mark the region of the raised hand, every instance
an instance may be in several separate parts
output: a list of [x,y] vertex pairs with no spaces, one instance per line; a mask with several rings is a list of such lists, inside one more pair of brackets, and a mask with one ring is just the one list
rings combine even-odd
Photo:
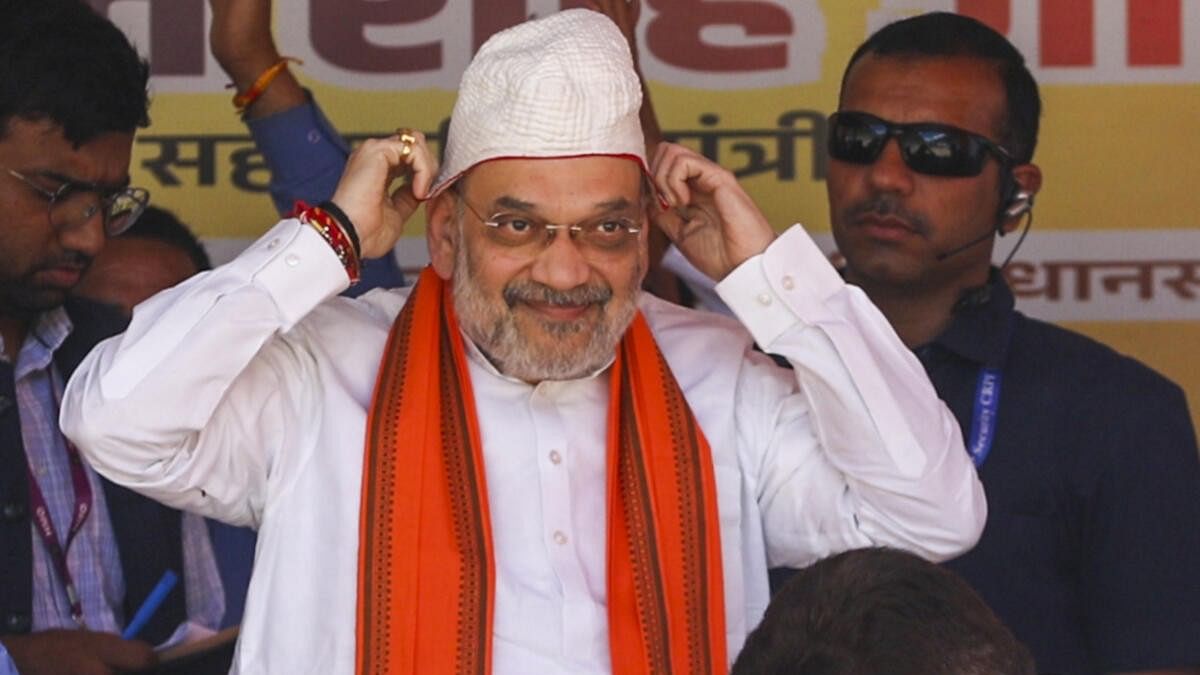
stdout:
[[[271,31],[271,0],[209,0],[213,16],[209,39],[213,55],[240,92],[247,90],[262,73],[279,61],[281,57]],[[247,111],[251,117],[267,115],[304,102],[306,97],[300,85],[288,70],[278,75],[258,100]]]
[[665,142],[659,145],[650,167],[655,185],[670,205],[659,212],[654,221],[691,263],[711,278],[718,281],[747,259],[765,250],[776,236],[762,212],[741,187],[732,173],[688,148]]
[[[405,140],[399,130],[396,135],[381,139],[368,139],[351,154],[332,199],[350,218],[359,236],[363,258],[377,258],[390,252],[402,234],[403,226],[427,196],[438,169],[437,161],[427,146],[424,135],[418,131],[409,131],[412,141]],[[405,183],[389,193],[390,185],[398,178],[406,178]]]
[[117,672],[142,670],[155,664],[157,659],[150,645],[143,642],[126,640],[117,635],[83,630],[51,630],[21,635],[4,636],[2,642],[21,675],[110,675]]

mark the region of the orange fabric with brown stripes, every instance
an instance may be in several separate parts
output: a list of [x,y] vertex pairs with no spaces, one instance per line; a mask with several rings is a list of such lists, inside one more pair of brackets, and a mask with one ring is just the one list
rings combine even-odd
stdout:
[[[427,267],[392,329],[380,368],[367,427],[360,523],[356,673],[490,673],[495,571],[481,446],[467,362],[447,285]],[[608,418],[608,614],[613,671],[617,673],[723,673],[727,670],[719,526],[710,450],[640,313],[623,338],[610,374],[612,392]]]

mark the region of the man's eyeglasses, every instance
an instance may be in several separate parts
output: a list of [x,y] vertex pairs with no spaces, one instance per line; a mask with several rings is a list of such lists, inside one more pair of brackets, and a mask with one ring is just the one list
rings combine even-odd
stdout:
[[836,112],[829,119],[828,151],[830,156],[838,160],[855,164],[868,165],[876,161],[890,138],[897,138],[903,162],[916,173],[938,176],[966,177],[979,175],[990,152],[1006,167],[1014,163],[1011,154],[1002,147],[982,136],[953,126],[934,123],[918,123],[906,124],[894,123],[863,112]]
[[149,192],[143,188],[129,187],[112,190],[105,190],[94,185],[70,181],[63,182],[56,190],[45,189],[23,174],[12,169],[3,168],[9,175],[20,181],[47,200],[48,215],[51,225],[65,229],[70,229],[88,222],[98,214],[102,216],[105,231],[108,236],[116,236],[127,230],[143,212],[149,200]]
[[459,201],[486,227],[489,239],[503,246],[526,251],[532,253],[549,245],[558,230],[566,230],[575,241],[584,248],[603,253],[617,253],[625,250],[637,241],[637,235],[641,231],[640,220],[630,216],[605,215],[570,225],[554,224],[528,215],[501,212],[486,218],[467,201],[464,195],[458,192]]

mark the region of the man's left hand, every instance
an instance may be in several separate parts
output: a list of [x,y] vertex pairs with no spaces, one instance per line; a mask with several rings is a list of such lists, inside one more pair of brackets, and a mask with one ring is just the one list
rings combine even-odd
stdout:
[[669,203],[668,209],[659,209],[654,220],[690,262],[712,279],[719,281],[747,259],[762,252],[777,237],[759,208],[741,187],[732,173],[695,152],[679,145],[664,142],[659,145],[651,166],[651,171],[655,185]]

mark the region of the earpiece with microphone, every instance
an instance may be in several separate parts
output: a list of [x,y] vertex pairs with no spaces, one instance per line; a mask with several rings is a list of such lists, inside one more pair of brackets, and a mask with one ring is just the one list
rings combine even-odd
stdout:
[[[1034,197],[1033,193],[1023,190],[1019,190],[1013,197],[1006,207],[1004,213],[1007,218],[1014,218],[1025,214],[1032,210]],[[1000,235],[1004,234],[1003,229]]]
[[998,219],[995,228],[972,240],[949,251],[936,254],[935,259],[940,262],[990,239],[995,235],[1003,236],[1007,233],[1004,227],[1004,222],[1009,219],[1016,218],[1031,212],[1033,205],[1034,197],[1033,193],[1023,190],[1018,190],[1007,202],[1002,211],[1003,217]]
[[994,237],[999,232],[1003,236],[1003,231],[998,228],[995,230],[990,230],[977,238],[972,240],[949,251],[936,254],[935,258],[939,262],[943,261],[948,258],[964,251]]

